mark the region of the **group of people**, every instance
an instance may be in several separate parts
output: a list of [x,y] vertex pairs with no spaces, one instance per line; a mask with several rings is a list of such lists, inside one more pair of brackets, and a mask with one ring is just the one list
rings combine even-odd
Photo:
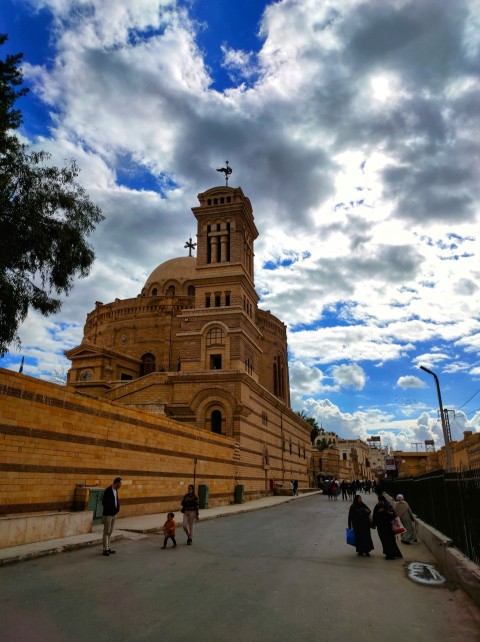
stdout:
[[368,480],[342,480],[340,483],[336,478],[332,478],[319,482],[321,488],[323,488],[323,492],[328,496],[329,500],[337,501],[340,491],[344,501],[352,500],[356,494],[363,492],[369,494],[376,491],[376,486],[374,481]]
[[[103,556],[109,556],[117,552],[111,548],[110,543],[116,517],[120,509],[120,501],[118,492],[122,484],[121,477],[116,477],[110,486],[105,489],[102,500],[103,510],[103,523],[104,527],[103,536]],[[199,497],[195,492],[194,485],[189,485],[187,493],[183,497],[181,501],[181,512],[183,515],[183,529],[187,536],[187,545],[192,545],[193,541],[194,527],[195,522],[199,520]],[[164,535],[163,550],[167,547],[168,540],[171,539],[174,549],[177,545],[176,540],[176,529],[175,514],[171,512],[168,514],[162,530]]]
[[[392,528],[392,522],[395,517],[399,517],[405,530],[401,535],[401,542],[407,545],[417,541],[416,537],[414,516],[403,495],[398,494],[393,506],[381,492],[379,492],[377,503],[372,512],[368,506],[364,503],[360,494],[356,494],[350,507],[348,515],[348,528],[353,530],[355,534],[355,543],[357,555],[369,557],[374,547],[371,535],[371,530],[376,529],[380,538],[386,561],[404,557],[397,545],[396,536]],[[104,529],[103,536],[103,556],[110,556],[116,551],[111,549],[110,541],[116,517],[120,509],[120,501],[118,492],[122,484],[121,477],[116,477],[110,486],[105,489],[102,500]],[[199,497],[195,492],[194,485],[189,485],[188,490],[181,500],[181,512],[183,516],[183,529],[187,536],[187,545],[193,545],[194,524],[199,518]],[[172,540],[173,547],[177,547],[176,538],[176,525],[174,512],[169,512],[163,527],[164,540],[163,549],[167,547],[168,539]],[[330,492],[332,496],[338,494],[338,482],[333,478],[330,485]],[[298,488],[298,482],[292,481],[292,492],[296,495]]]
[[377,503],[372,512],[364,502],[359,494],[356,495],[348,512],[348,528],[353,530],[355,534],[355,543],[357,555],[369,557],[374,547],[371,535],[371,530],[376,529],[378,533],[386,560],[401,559],[403,556],[397,545],[396,535],[392,527],[392,522],[395,517],[399,517],[405,530],[401,535],[401,542],[407,545],[417,541],[416,537],[414,516],[408,504],[401,494],[397,495],[395,503],[392,505],[383,494],[379,492]]

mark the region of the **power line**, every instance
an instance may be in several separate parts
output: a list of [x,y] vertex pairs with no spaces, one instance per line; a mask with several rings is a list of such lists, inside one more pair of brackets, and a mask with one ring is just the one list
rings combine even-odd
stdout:
[[464,407],[466,405],[479,393],[480,393],[480,389],[479,389],[461,406],[457,409],[460,409]]
[[467,417],[470,415],[474,415],[475,413],[480,411],[480,408],[477,409],[468,413],[465,413]]

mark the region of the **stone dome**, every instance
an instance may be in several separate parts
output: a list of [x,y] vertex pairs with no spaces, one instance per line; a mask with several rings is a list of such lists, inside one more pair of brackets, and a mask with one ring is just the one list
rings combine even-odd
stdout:
[[181,283],[197,278],[196,269],[196,257],[185,256],[168,260],[159,265],[148,277],[144,287],[144,291],[149,289],[153,284],[161,284],[171,279],[173,279]]

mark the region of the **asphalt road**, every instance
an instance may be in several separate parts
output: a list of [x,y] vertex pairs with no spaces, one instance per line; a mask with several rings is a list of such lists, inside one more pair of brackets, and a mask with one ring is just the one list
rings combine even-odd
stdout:
[[[318,495],[272,508],[198,523],[193,546],[187,546],[184,531],[177,530],[177,549],[160,550],[164,539],[155,534],[115,543],[116,555],[107,558],[97,549],[85,549],[0,568],[0,639],[4,642],[116,641],[221,642],[293,642],[310,640],[388,642],[445,641],[478,642],[480,638],[479,611],[461,590],[417,584],[406,576],[407,561],[432,561],[423,545],[402,547],[406,560],[384,561],[377,535],[373,533],[375,549],[371,558],[357,557],[353,548],[344,543],[348,502],[329,502],[326,497]],[[366,496],[365,501],[373,509],[374,497]]]

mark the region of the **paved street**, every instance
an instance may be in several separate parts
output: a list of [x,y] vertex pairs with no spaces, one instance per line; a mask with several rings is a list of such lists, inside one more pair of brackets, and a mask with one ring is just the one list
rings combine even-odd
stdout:
[[[372,558],[360,558],[343,541],[349,502],[329,502],[325,496],[317,495],[272,508],[199,523],[193,546],[186,546],[183,531],[177,530],[178,549],[160,550],[163,540],[159,535],[132,535],[132,539],[116,543],[117,554],[106,559],[95,547],[0,568],[0,637],[3,642],[111,641],[152,640],[215,642],[236,641],[294,642],[298,640],[415,642],[428,640],[474,642],[480,640],[479,611],[462,591],[423,586],[406,577],[405,563],[415,560],[433,562],[423,545],[402,547],[406,560],[384,561],[376,532],[372,532],[375,546]],[[366,504],[373,508],[375,496],[365,496]]]

